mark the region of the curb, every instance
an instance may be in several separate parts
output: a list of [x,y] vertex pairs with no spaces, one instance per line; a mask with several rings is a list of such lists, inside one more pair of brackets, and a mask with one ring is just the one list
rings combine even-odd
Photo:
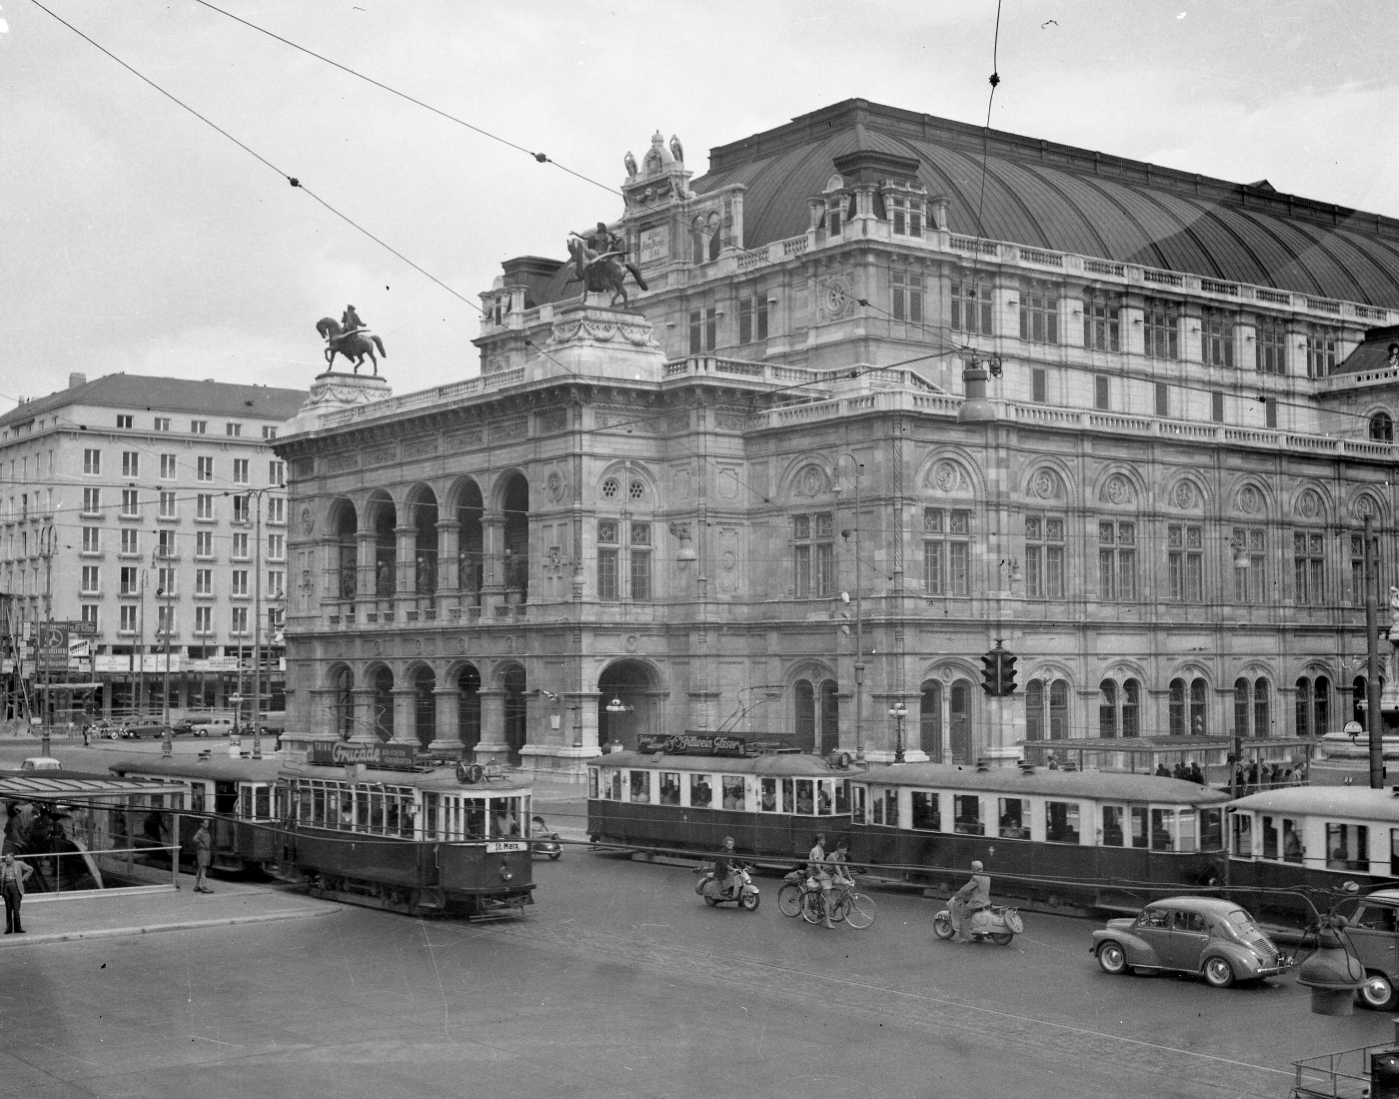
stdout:
[[132,936],[256,923],[273,922],[322,916],[337,911],[331,907],[323,910],[301,911],[151,925],[113,928],[29,936],[21,940],[0,940],[0,949],[25,947],[75,941]]

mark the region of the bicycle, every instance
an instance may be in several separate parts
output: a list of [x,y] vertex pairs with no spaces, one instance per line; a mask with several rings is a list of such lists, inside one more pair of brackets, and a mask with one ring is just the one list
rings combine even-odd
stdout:
[[876,907],[873,899],[854,890],[852,886],[842,886],[840,897],[833,902],[831,918],[833,922],[847,922],[853,929],[864,930],[873,924],[876,914]]

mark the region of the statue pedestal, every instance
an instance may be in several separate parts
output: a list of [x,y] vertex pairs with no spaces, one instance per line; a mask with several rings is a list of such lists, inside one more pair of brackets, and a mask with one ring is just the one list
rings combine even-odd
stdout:
[[330,413],[366,405],[392,397],[392,390],[384,379],[378,376],[328,371],[317,376],[311,385],[308,399],[295,416],[287,422],[282,434],[286,436],[318,428],[320,419]]
[[650,322],[641,314],[599,304],[606,295],[587,294],[582,302],[554,312],[552,333],[546,346],[547,354],[536,357],[527,364],[525,378],[529,381],[578,375],[590,378],[611,378],[620,380],[658,382],[664,379],[665,356],[654,337]]

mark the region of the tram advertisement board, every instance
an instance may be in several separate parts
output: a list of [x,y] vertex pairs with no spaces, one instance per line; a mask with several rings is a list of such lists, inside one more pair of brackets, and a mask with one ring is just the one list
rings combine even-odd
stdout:
[[647,734],[639,736],[637,751],[643,753],[662,752],[668,754],[683,754],[742,757],[747,754],[745,737],[687,733],[670,735]]
[[308,762],[313,765],[328,766],[341,766],[349,764],[364,764],[382,769],[401,770],[413,770],[416,764],[415,744],[383,743],[357,743],[337,741],[332,743],[311,742]]

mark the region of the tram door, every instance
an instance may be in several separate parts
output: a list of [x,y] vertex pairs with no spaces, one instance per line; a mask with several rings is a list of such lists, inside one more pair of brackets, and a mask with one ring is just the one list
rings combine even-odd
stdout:
[[235,844],[235,823],[233,819],[238,812],[239,800],[239,792],[237,783],[230,781],[216,781],[214,785],[214,799],[213,810],[217,815],[213,823],[213,841],[216,848],[232,848]]

